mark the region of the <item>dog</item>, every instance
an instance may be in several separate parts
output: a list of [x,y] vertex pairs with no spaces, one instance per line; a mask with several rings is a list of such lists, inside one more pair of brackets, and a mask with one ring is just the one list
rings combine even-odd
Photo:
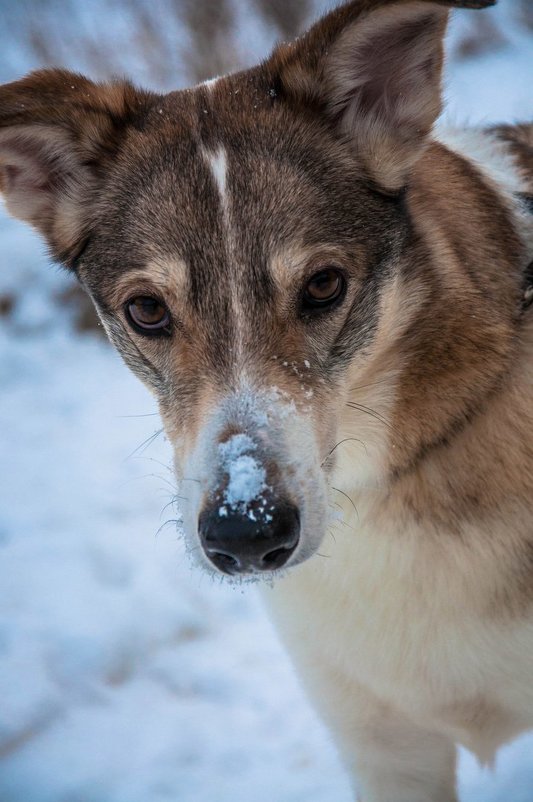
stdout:
[[486,8],[493,0],[354,0],[333,10],[293,44],[282,44],[258,67],[164,96],[118,81],[100,84],[60,69],[42,70],[0,88],[0,186],[9,212],[40,230],[55,260],[74,272],[91,296],[113,345],[158,400],[181,488],[185,535],[192,555],[206,570],[238,581],[256,580],[311,699],[331,730],[363,802],[456,802],[456,744],[461,744],[489,763],[500,746],[533,725],[533,123],[445,133],[434,128],[441,109],[443,42],[450,7]]

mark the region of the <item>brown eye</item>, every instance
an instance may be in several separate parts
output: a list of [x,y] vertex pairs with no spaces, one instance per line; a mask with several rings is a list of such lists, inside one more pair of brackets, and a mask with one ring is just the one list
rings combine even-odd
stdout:
[[129,322],[136,331],[145,334],[169,334],[170,320],[170,314],[168,310],[161,302],[154,298],[149,296],[138,296],[129,301],[126,305],[126,315]]
[[334,268],[327,268],[314,275],[306,285],[303,298],[304,306],[318,309],[332,304],[342,296],[346,287],[346,283],[343,274],[338,270]]

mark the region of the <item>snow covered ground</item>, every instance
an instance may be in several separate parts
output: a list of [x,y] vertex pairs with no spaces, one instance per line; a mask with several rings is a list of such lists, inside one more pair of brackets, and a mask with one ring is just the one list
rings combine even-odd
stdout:
[[[49,267],[41,245],[24,227],[2,216],[0,220],[0,295],[25,287],[12,315],[0,319],[0,746],[0,802],[350,802],[349,784],[326,733],[308,705],[253,591],[232,590],[190,570],[174,522],[179,513],[168,505],[173,489],[169,449],[162,436],[149,440],[160,427],[152,400],[99,336],[75,334],[70,319],[49,298],[65,285],[65,278]],[[507,42],[496,52],[450,64],[448,95],[453,120],[473,122],[515,118],[531,112],[533,41],[507,19],[514,0],[498,9]],[[465,802],[533,802],[533,737],[529,736],[502,750],[495,775],[479,769],[468,754],[461,757],[460,786]],[[452,53],[463,26],[474,24],[462,15],[451,30]]]

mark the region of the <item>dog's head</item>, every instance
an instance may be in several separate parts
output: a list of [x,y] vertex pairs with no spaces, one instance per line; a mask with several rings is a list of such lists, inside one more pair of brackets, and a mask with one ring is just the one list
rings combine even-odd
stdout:
[[[0,185],[10,211],[42,231],[55,258],[75,270],[94,300],[107,332],[129,366],[156,393],[181,482],[186,533],[204,563],[230,574],[268,573],[297,563],[316,552],[327,528],[330,485],[342,495],[358,484],[378,483],[410,462],[454,417],[457,404],[469,402],[470,383],[461,380],[464,363],[472,370],[474,341],[455,343],[457,311],[446,307],[438,331],[448,342],[423,376],[414,369],[403,379],[412,349],[428,345],[413,341],[415,321],[430,338],[434,321],[421,313],[439,282],[426,276],[433,259],[412,217],[425,188],[406,201],[404,189],[418,169],[439,111],[443,37],[449,6],[486,7],[491,0],[422,1],[358,0],[333,11],[294,44],[281,46],[260,67],[189,90],[162,96],[138,90],[124,82],[98,85],[80,76],[57,70],[37,72],[0,90]],[[431,404],[453,372],[457,382],[455,397],[442,400],[434,419],[424,420],[416,404]]]

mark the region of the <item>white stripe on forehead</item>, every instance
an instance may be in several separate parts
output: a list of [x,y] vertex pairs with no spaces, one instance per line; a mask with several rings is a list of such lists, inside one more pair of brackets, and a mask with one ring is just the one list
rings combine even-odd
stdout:
[[[214,152],[202,147],[202,154],[211,173],[219,194],[222,214],[222,223],[226,250],[230,263],[235,263],[235,238],[232,225],[231,200],[228,190],[228,160],[225,148],[221,144]],[[234,289],[231,294],[234,324],[236,329],[235,341],[232,343],[233,355],[237,365],[240,361],[242,354],[242,343],[245,324],[245,315],[239,300],[237,275],[231,274],[230,279]]]
[[209,160],[211,169],[213,173],[220,195],[223,207],[226,208],[226,204],[227,200],[226,193],[227,161],[226,154],[224,148],[220,147],[216,154],[210,156]]
[[220,145],[215,152],[202,148],[202,154],[209,168],[219,193],[222,208],[224,216],[224,222],[227,228],[228,224],[227,216],[229,208],[227,192],[227,172],[228,168],[226,150]]

